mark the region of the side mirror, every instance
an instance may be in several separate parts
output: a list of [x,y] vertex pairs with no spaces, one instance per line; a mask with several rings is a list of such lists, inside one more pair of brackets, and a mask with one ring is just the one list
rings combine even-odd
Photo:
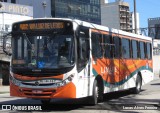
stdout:
[[11,33],[9,33],[3,36],[3,52],[7,55],[11,56],[12,54],[11,41]]

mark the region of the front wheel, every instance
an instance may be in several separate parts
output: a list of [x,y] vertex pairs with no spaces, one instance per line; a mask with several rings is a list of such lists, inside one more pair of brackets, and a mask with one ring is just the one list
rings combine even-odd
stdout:
[[97,104],[98,102],[103,100],[103,93],[102,89],[98,83],[97,80],[95,80],[93,86],[93,93],[91,97],[89,99],[89,103],[93,105]]

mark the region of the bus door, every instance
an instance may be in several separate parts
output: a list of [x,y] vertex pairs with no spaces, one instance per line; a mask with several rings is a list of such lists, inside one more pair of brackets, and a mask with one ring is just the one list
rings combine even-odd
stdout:
[[90,76],[90,51],[89,36],[89,29],[82,26],[81,27],[80,25],[79,30],[77,41],[77,62],[78,78],[79,78],[78,81],[79,85],[77,86],[80,86],[78,91],[82,91],[79,93],[78,94],[82,93],[82,95],[89,95],[89,90],[90,90],[88,86],[89,86],[90,82],[90,78],[89,80]]

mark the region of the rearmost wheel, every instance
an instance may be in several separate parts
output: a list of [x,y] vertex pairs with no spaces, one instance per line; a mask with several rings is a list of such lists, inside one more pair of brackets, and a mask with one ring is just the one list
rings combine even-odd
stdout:
[[138,75],[136,81],[136,86],[133,90],[134,94],[139,94],[141,90],[142,83],[142,79],[141,79],[140,75]]

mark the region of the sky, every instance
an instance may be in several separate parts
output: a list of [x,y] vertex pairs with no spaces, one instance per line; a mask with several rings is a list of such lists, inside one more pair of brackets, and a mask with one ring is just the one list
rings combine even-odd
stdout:
[[[148,18],[151,18],[160,17],[160,0],[136,0],[136,6],[138,7],[136,7],[138,14],[139,12],[140,24],[140,28],[143,28],[148,27]],[[124,2],[128,2],[130,6],[130,10],[131,12],[134,11],[134,0],[123,0]],[[108,0],[109,2],[113,2],[117,0]]]

